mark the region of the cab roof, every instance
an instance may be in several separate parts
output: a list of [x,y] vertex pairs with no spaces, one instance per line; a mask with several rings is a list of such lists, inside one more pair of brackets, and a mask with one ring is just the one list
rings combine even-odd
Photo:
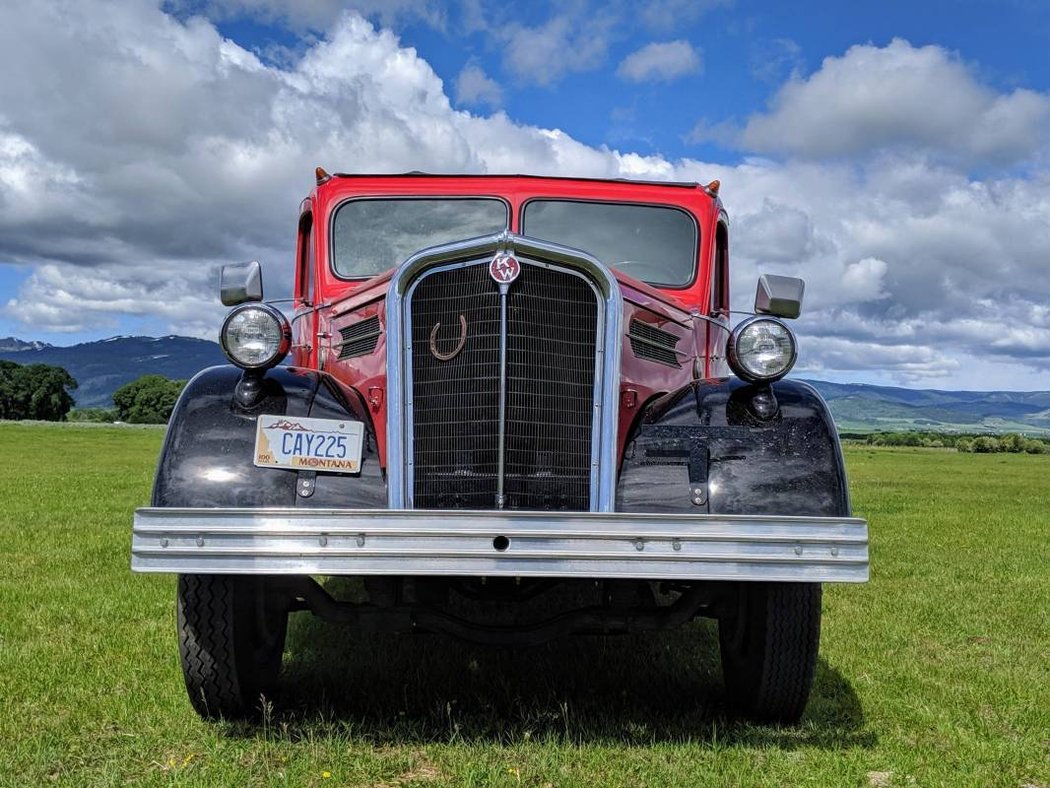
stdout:
[[338,178],[385,178],[408,177],[415,178],[426,177],[441,178],[494,179],[517,178],[522,179],[634,184],[652,186],[662,186],[691,189],[706,188],[697,182],[687,182],[617,178],[601,178],[539,175],[515,173],[483,174],[457,173],[434,173],[419,171],[399,173],[327,173],[319,167],[318,180],[322,180],[327,177]]

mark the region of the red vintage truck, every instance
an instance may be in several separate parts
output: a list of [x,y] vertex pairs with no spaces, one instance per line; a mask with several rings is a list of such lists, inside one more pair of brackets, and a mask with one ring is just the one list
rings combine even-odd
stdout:
[[[838,437],[826,406],[811,386],[784,378],[796,360],[796,339],[784,321],[799,316],[804,284],[783,276],[760,276],[753,314],[730,326],[729,221],[717,194],[720,185],[520,176],[331,175],[318,168],[316,187],[300,205],[291,318],[264,300],[258,263],[224,268],[220,297],[231,309],[219,336],[231,365],[204,370],[188,384],[169,423],[150,506],[134,513],[132,570],[177,573],[179,649],[190,702],[203,717],[251,716],[278,682],[289,612],[305,611],[367,631],[440,633],[506,647],[525,647],[562,635],[667,629],[704,615],[718,620],[723,671],[731,711],[751,719],[789,724],[800,719],[810,692],[819,644],[822,583],[868,580],[867,524],[852,516]],[[362,593],[349,600],[333,593],[330,578],[359,578]]]

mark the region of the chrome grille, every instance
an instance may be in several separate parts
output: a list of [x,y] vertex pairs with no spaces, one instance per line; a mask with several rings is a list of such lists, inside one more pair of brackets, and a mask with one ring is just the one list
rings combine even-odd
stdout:
[[[522,274],[510,287],[507,302],[505,442],[503,470],[504,508],[587,510],[590,506],[596,351],[600,306],[593,287],[579,275],[557,268],[523,263]],[[487,263],[425,272],[409,296],[411,355],[413,505],[417,508],[496,508],[499,485],[500,290],[488,273]],[[457,349],[462,333],[461,315],[467,327],[461,351],[442,361]]]

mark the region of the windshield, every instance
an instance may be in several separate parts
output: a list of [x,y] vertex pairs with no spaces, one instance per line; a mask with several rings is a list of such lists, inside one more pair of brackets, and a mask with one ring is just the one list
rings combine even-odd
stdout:
[[496,198],[465,199],[447,198],[433,198],[364,199],[348,201],[338,208],[333,221],[333,266],[337,275],[347,278],[358,278],[376,275],[396,266],[421,249],[445,243],[499,232],[507,227],[508,213],[506,204]]
[[673,207],[630,204],[545,200],[532,200],[525,205],[521,229],[524,234],[586,251],[607,265],[648,283],[681,288],[692,282],[695,272],[697,233],[696,221],[686,212]]

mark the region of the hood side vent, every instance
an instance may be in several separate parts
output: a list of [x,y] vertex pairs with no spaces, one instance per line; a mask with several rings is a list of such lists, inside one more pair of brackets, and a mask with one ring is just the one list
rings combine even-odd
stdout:
[[377,346],[379,338],[382,333],[378,316],[374,316],[344,327],[340,329],[341,340],[338,358],[341,360],[368,355],[374,352]]
[[680,337],[634,318],[630,323],[630,327],[628,336],[633,354],[640,359],[645,359],[676,368],[681,368],[676,349]]

